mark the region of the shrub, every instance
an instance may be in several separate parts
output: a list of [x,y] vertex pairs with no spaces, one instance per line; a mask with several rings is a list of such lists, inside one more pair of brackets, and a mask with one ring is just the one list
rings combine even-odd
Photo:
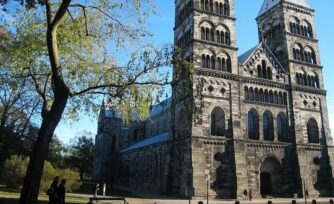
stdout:
[[56,169],[52,166],[50,162],[46,161],[44,165],[43,173],[40,185],[40,192],[46,192],[50,186],[52,182],[54,177],[58,175],[57,169]]
[[4,164],[3,173],[4,180],[6,184],[7,187],[10,188],[17,189],[21,187],[23,183],[26,171],[28,165],[29,159],[21,156],[14,155],[10,157],[12,158],[6,160]]
[[66,187],[66,191],[69,192],[73,192],[71,191],[79,189],[81,185],[80,176],[79,172],[75,171],[71,169],[62,169],[57,172],[62,180],[63,178],[67,180]]
[[[66,191],[70,192],[74,190],[79,189],[81,184],[80,179],[80,174],[76,171],[69,169],[58,169],[54,168],[50,162],[46,161],[44,165],[43,173],[42,178],[40,185],[40,192],[46,192],[53,180],[54,176],[60,176],[61,179],[65,178],[67,181],[66,187]],[[27,168],[28,167],[29,159],[21,156],[13,155],[11,158],[5,161],[3,171],[3,176],[5,180],[6,186],[9,188],[18,189],[22,186]]]

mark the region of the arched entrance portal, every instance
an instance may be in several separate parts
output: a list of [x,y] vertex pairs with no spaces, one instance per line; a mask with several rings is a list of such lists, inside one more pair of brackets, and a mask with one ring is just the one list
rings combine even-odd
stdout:
[[283,191],[284,183],[284,179],[282,166],[278,160],[272,157],[269,157],[264,160],[261,164],[260,169],[260,193],[262,197],[271,196],[278,196],[282,195]]

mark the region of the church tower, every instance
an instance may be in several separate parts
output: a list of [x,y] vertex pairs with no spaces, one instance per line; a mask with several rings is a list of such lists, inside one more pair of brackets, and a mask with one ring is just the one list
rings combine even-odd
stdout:
[[276,57],[287,71],[289,79],[287,88],[289,93],[290,137],[292,141],[296,154],[298,165],[300,169],[300,183],[304,182],[307,190],[313,195],[327,196],[332,193],[333,180],[332,169],[334,162],[330,160],[328,155],[332,155],[333,149],[326,146],[333,144],[329,126],[326,96],[326,91],[324,88],[322,67],[320,61],[320,57],[314,15],[314,11],[307,0],[265,0],[257,18],[260,39],[270,48]]
[[180,91],[182,95],[190,92],[183,87],[188,87],[183,83],[173,88],[174,116],[173,122],[174,126],[174,156],[175,160],[185,157],[182,165],[188,168],[179,169],[175,166],[172,171],[183,176],[175,180],[182,180],[177,185],[175,181],[173,189],[182,186],[178,191],[182,194],[183,189],[192,189],[195,196],[205,195],[207,183],[209,181],[210,194],[226,197],[235,197],[235,180],[233,144],[231,140],[233,136],[233,117],[238,114],[232,111],[239,105],[231,102],[238,100],[238,83],[237,78],[238,70],[235,16],[234,11],[234,0],[176,0],[175,39],[175,46],[181,49],[182,57],[193,63],[194,75],[186,77],[185,81],[191,81],[189,87],[191,93],[188,99],[181,99],[176,96]]

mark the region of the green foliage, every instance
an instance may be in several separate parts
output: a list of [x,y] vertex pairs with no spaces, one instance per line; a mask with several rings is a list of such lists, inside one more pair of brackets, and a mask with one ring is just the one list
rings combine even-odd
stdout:
[[[15,122],[15,128],[6,127],[3,132],[2,137],[0,141],[0,170],[4,161],[8,159],[12,155],[19,155],[25,157],[29,157],[32,151],[33,145],[36,140],[39,129],[35,126],[31,124],[27,124],[26,130],[22,133],[16,130],[21,130],[25,128],[24,125],[26,124],[19,122]],[[56,135],[53,137],[49,147],[48,155],[46,160],[50,162],[54,167],[60,168],[64,168],[64,152],[66,152],[66,146],[63,145]]]
[[90,133],[84,133],[87,135],[83,135],[79,137],[77,137],[71,141],[71,147],[70,145],[69,155],[66,162],[67,163],[66,165],[79,170],[80,174],[80,178],[82,181],[84,173],[89,174],[91,174],[92,170],[93,163],[93,159],[94,145],[92,137],[88,135]]
[[[79,173],[73,170],[69,169],[58,169],[53,167],[50,162],[46,161],[44,165],[43,173],[42,178],[40,185],[40,192],[44,192],[48,189],[52,182],[55,176],[59,176],[67,180],[66,191],[70,192],[79,188],[81,184],[80,179]],[[10,159],[6,160],[4,166],[3,175],[6,184],[8,188],[18,189],[22,186],[26,171],[27,167],[28,167],[29,159],[21,156],[13,155]]]
[[3,172],[3,177],[8,188],[12,188],[16,189],[20,187],[22,185],[25,175],[26,169],[28,165],[29,159],[19,156],[13,155],[10,159],[5,161]]
[[58,171],[49,163],[51,162],[46,161],[44,165],[42,177],[42,179],[40,183],[40,192],[46,192],[51,184],[53,180],[54,177],[58,175]]
[[67,180],[66,185],[66,190],[67,192],[71,192],[80,188],[81,184],[82,184],[80,180],[80,176],[79,172],[76,171],[71,169],[61,169],[63,170],[58,170],[58,174],[59,174],[61,179],[63,178]]
[[[69,89],[71,98],[65,112],[68,117],[73,118],[78,117],[78,113],[97,113],[99,108],[102,94],[110,96],[127,122],[135,112],[142,118],[147,117],[149,106],[153,101],[152,92],[158,94],[162,86],[169,84],[171,70],[172,60],[173,47],[165,45],[161,48],[154,48],[147,40],[150,35],[145,29],[146,20],[152,13],[156,13],[154,5],[149,1],[135,0],[126,2],[95,0],[84,3],[80,1],[72,1],[65,16],[61,19],[61,23],[57,30],[59,57],[61,65],[60,69],[61,75]],[[4,69],[12,76],[16,76],[21,79],[29,80],[35,89],[34,95],[41,95],[49,110],[54,101],[53,82],[50,78],[51,72],[46,39],[47,21],[43,6],[38,8],[24,9],[17,9],[16,13],[7,18],[0,15],[0,26],[4,31],[0,38],[0,69]],[[50,5],[55,12],[58,8],[58,4]]]

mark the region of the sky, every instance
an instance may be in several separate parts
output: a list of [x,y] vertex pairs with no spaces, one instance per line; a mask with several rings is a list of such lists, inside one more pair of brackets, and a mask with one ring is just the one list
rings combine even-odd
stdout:
[[[334,0],[308,0],[312,7],[316,10],[315,14],[316,28],[315,28],[319,42],[320,49],[321,63],[324,68],[323,71],[324,75],[325,87],[327,91],[327,102],[330,120],[331,129],[334,130],[334,28],[332,21],[334,18]],[[236,23],[237,27],[237,45],[239,49],[238,55],[240,55],[258,44],[258,39],[257,27],[255,19],[262,5],[263,0],[235,0],[235,14],[237,19]],[[161,45],[167,43],[173,43],[174,16],[175,12],[174,0],[154,0],[153,2],[158,6],[159,16],[154,16],[149,19],[148,25],[148,29],[153,35],[153,42],[157,45]],[[75,136],[79,136],[83,131],[87,131],[95,135],[97,130],[97,117],[88,117],[83,115],[80,120],[70,122],[62,121],[56,130],[56,133],[63,143],[69,143]]]

